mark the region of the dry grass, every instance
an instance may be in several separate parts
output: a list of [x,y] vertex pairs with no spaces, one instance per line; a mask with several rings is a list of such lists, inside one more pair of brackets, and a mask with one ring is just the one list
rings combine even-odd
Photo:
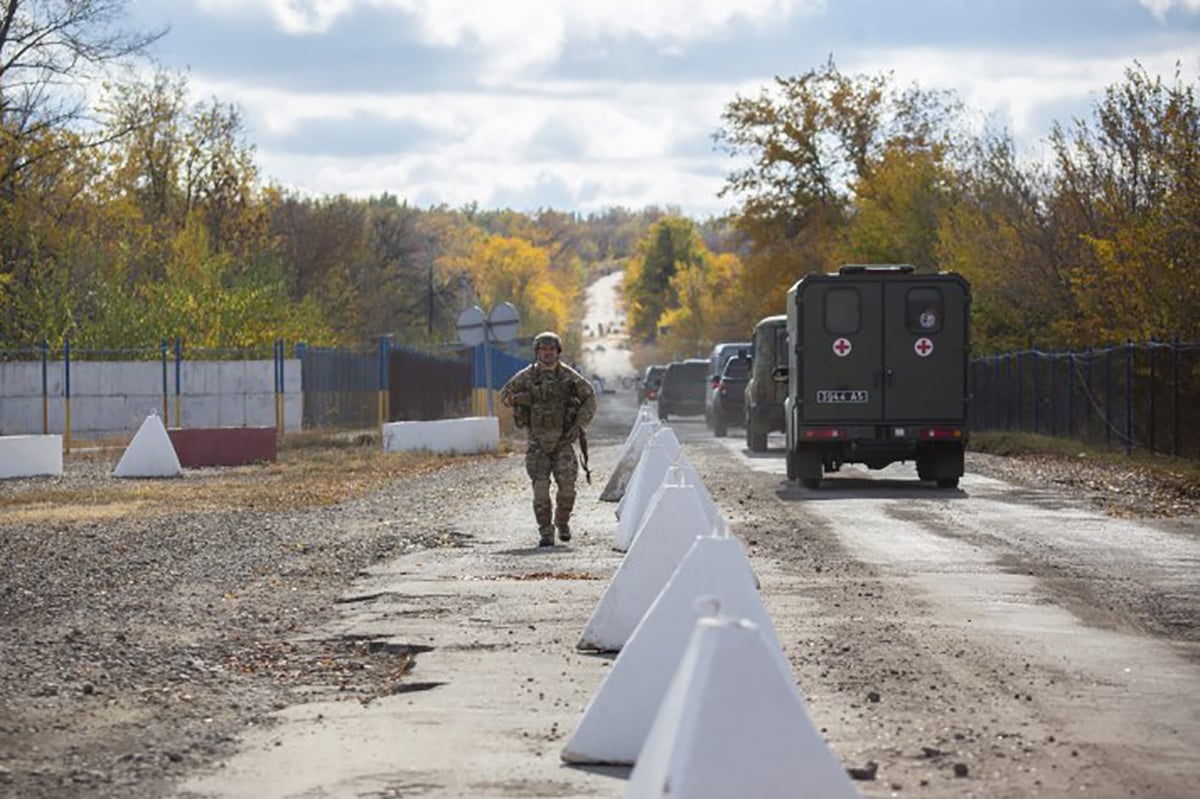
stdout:
[[1140,476],[1135,491],[1147,496],[1161,493],[1173,498],[1200,499],[1200,462],[1137,450],[1127,456],[1124,452],[1090,447],[1076,440],[1025,433],[992,432],[972,434],[969,448],[974,451],[1013,458],[1032,463],[1050,464],[1055,463],[1093,471],[1097,476],[1093,481],[1110,493],[1121,493],[1115,485],[1122,476]]
[[98,521],[137,514],[153,516],[170,513],[233,510],[289,510],[337,504],[360,497],[392,481],[418,476],[476,456],[457,456],[383,451],[378,433],[289,433],[281,442],[277,462],[235,467],[186,470],[181,479],[119,479],[108,476],[122,450],[98,442],[76,449],[66,458],[64,478],[23,480],[18,487],[0,486],[0,524],[66,521]]

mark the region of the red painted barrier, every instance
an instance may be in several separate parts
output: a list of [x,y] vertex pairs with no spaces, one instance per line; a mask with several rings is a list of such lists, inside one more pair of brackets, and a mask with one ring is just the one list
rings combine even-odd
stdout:
[[188,468],[214,466],[235,466],[263,462],[273,462],[277,460],[277,431],[275,427],[225,427],[221,428],[170,428],[168,433],[182,467]]

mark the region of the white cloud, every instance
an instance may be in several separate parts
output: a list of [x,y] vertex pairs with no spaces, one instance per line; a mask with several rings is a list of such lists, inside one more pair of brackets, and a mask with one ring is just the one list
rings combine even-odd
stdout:
[[1178,8],[1185,12],[1192,13],[1200,12],[1200,0],[1139,0],[1139,3],[1150,11],[1156,18],[1163,20],[1171,10]]
[[568,0],[196,0],[202,11],[224,14],[248,14],[256,10],[267,13],[283,32],[297,35],[327,33],[339,18],[361,8],[394,9],[412,14],[425,43],[439,47],[477,49],[486,57],[491,75],[485,76],[486,83],[495,83],[518,76],[531,67],[552,62],[561,55],[569,38],[636,37],[663,43],[687,42],[718,35],[736,18],[759,26],[823,8],[826,0],[608,0],[604,3]]
[[[1024,149],[1045,138],[1051,119],[1069,123],[1137,60],[1153,74],[1172,75],[1178,61],[1192,80],[1200,63],[1200,42],[1195,36],[1200,0],[1123,0],[1091,6],[1089,0],[1057,0],[1033,34],[1020,21],[1043,0],[991,0],[858,4],[800,0],[189,0],[141,0],[142,8],[157,7],[159,18],[182,20],[169,38],[186,45],[174,63],[190,63],[189,85],[196,100],[216,97],[242,107],[264,176],[308,193],[365,196],[387,192],[421,203],[542,206],[547,195],[580,211],[614,205],[681,205],[688,214],[719,213],[729,205],[716,196],[734,163],[710,146],[723,109],[737,95],[752,95],[771,85],[773,75],[795,75],[819,66],[832,53],[844,73],[893,73],[898,85],[953,89],[967,106],[1006,124]],[[213,42],[234,30],[244,46],[231,58]]]

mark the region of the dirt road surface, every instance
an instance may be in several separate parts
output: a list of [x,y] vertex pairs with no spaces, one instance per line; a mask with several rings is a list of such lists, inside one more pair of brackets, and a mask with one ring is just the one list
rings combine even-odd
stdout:
[[[699,418],[672,425],[736,534],[746,543],[761,582],[763,595],[814,719],[845,766],[856,769],[864,796],[1013,797],[1066,795],[1184,797],[1200,792],[1200,615],[1200,526],[1196,518],[1150,523],[1111,518],[1051,489],[1028,489],[970,472],[956,491],[930,488],[906,465],[872,473],[848,469],[812,492],[785,481],[780,439],[767,454],[749,453],[736,438],[712,439]],[[247,737],[241,754],[183,788],[204,796],[621,796],[627,769],[566,767],[558,754],[608,666],[608,658],[578,653],[573,646],[620,560],[611,547],[614,506],[594,500],[636,411],[631,390],[604,395],[592,438],[597,482],[586,492],[577,541],[549,552],[535,548],[525,501],[456,509],[453,526],[469,537],[470,546],[417,553],[379,567],[357,584],[344,613],[315,635],[359,635],[420,651],[411,691],[367,706],[310,703],[285,710],[280,726]],[[631,372],[618,335],[586,339],[590,371],[609,380]],[[591,319],[611,330],[616,310],[603,299],[617,275],[594,287]]]
[[[624,794],[628,769],[567,766],[558,755],[612,660],[574,647],[622,556],[611,549],[615,506],[597,500],[636,412],[634,390],[618,387],[603,396],[591,433],[594,483],[581,489],[571,544],[538,549],[521,454],[464,460],[438,474],[399,482],[366,499],[317,512],[233,517],[240,537],[225,533],[231,519],[187,514],[128,530],[148,542],[194,532],[205,545],[194,557],[141,555],[152,570],[119,582],[125,592],[158,587],[157,573],[182,575],[114,614],[114,590],[93,572],[79,587],[59,586],[53,552],[38,568],[5,555],[1,586],[6,658],[0,669],[0,795],[44,797],[616,797]],[[811,491],[784,480],[782,441],[773,435],[768,453],[747,452],[738,435],[714,440],[699,417],[670,422],[694,466],[751,558],[763,597],[812,718],[865,797],[1195,797],[1200,790],[1200,515],[1155,519],[1113,517],[1077,489],[1001,478],[997,459],[972,454],[959,489],[939,489],[919,482],[908,464],[873,473],[847,468]],[[290,552],[253,591],[204,584],[195,570],[229,553],[259,562],[247,541],[277,534]],[[618,339],[584,338],[596,373],[631,374]],[[44,525],[47,541],[67,533],[82,547],[102,530],[65,521]],[[301,653],[330,651],[331,642],[357,646],[363,656],[300,664]],[[72,652],[89,656],[102,644],[103,672],[61,665]],[[275,660],[252,671],[242,636],[251,635]],[[75,597],[69,613],[49,600],[58,592]]]

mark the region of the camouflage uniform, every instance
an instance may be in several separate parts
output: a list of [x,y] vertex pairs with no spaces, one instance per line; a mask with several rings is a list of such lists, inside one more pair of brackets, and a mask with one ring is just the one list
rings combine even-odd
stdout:
[[[595,415],[596,401],[592,385],[577,372],[557,360],[551,367],[536,361],[512,377],[500,391],[501,402],[513,409],[516,426],[527,430],[528,442],[525,463],[533,487],[533,508],[543,546],[553,544],[555,526],[562,541],[570,539],[569,521],[576,497],[575,487],[579,466],[573,444]],[[557,484],[556,507],[552,505],[550,490],[551,474]],[[544,341],[550,334],[544,334],[534,341]],[[559,347],[557,336],[552,339]]]

